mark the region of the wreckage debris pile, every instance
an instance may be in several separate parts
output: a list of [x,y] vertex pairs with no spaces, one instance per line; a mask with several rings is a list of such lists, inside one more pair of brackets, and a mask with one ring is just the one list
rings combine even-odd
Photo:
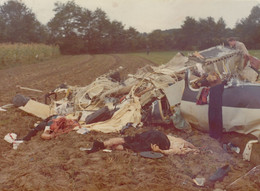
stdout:
[[[187,121],[182,117],[179,105],[181,101],[184,75],[186,69],[191,69],[193,74],[201,74],[201,65],[196,65],[197,61],[188,58],[178,53],[169,63],[158,67],[147,66],[138,70],[135,75],[129,75],[126,80],[121,81],[119,73],[121,68],[108,74],[101,76],[90,84],[84,87],[71,86],[62,84],[60,87],[46,94],[46,98],[45,105],[22,95],[15,96],[13,103],[22,110],[38,117],[43,120],[34,128],[22,139],[17,139],[16,135],[11,133],[7,135],[6,139],[13,144],[13,148],[17,149],[18,145],[24,141],[28,141],[40,131],[43,131],[42,138],[49,139],[63,134],[69,132],[73,129],[82,134],[86,134],[90,131],[99,131],[105,133],[123,133],[126,128],[132,127],[136,128],[154,123],[167,125],[167,127],[175,127],[182,130],[190,131],[191,127]],[[192,74],[191,79],[197,82],[202,79]],[[204,185],[204,177],[201,181],[196,180],[200,185]],[[62,99],[56,100],[55,98],[59,97],[63,95]],[[193,82],[193,86],[202,86]],[[51,136],[54,132],[58,132],[55,136]],[[55,130],[53,123],[56,122]],[[195,57],[194,59],[204,59]],[[223,175],[227,176],[227,172]]]
[[[116,71],[111,72],[100,77],[85,87],[78,87],[66,85],[62,85],[44,96],[51,100],[50,104],[43,104],[30,99],[22,95],[16,95],[13,100],[13,103],[18,107],[24,111],[43,119],[43,120],[53,115],[62,116],[69,120],[78,120],[80,124],[77,128],[86,128],[90,130],[100,131],[105,133],[114,132],[119,132],[125,125],[131,123],[133,127],[140,126],[148,121],[144,121],[151,113],[151,105],[157,100],[164,100],[164,103],[159,103],[158,115],[161,121],[156,122],[169,122],[169,118],[172,113],[164,92],[168,87],[180,79],[171,68],[169,64],[164,67],[155,67],[147,66],[139,70],[135,75],[131,75],[125,80],[121,82],[119,72],[121,68]],[[178,55],[170,62],[175,62],[172,67],[176,67],[176,62],[186,63],[182,61],[188,58]],[[51,99],[58,97],[50,95],[60,94],[63,92],[65,96],[59,100]],[[166,108],[169,110],[162,110],[160,107]]]
[[[98,131],[106,133],[113,132],[120,132],[128,123],[135,127],[150,123],[172,125],[179,129],[191,131],[191,127],[187,121],[182,117],[179,107],[181,102],[182,94],[184,87],[184,74],[187,69],[191,70],[193,75],[191,76],[193,87],[199,88],[203,85],[211,85],[220,81],[224,76],[229,77],[236,75],[236,71],[234,71],[234,65],[239,65],[240,62],[236,63],[237,59],[241,57],[240,52],[222,47],[214,47],[199,53],[195,52],[192,56],[187,57],[179,53],[171,60],[167,63],[158,67],[148,65],[138,70],[135,75],[129,74],[127,79],[123,81],[120,78],[120,70],[124,69],[120,66],[116,71],[112,71],[99,77],[90,84],[84,87],[71,86],[63,84],[45,95],[45,105],[22,95],[16,95],[13,99],[13,104],[17,107],[26,112],[36,116],[44,120],[53,115],[60,116],[69,120],[74,120],[80,122],[76,129],[83,128],[89,131]],[[197,104],[201,102],[207,103],[207,96],[197,99]],[[221,71],[216,65],[221,64],[226,70]],[[57,100],[57,94],[63,93],[63,98]],[[218,55],[213,56],[216,52]],[[51,132],[48,128],[46,131]],[[214,75],[206,75],[210,73]],[[223,64],[225,61],[225,68]]]

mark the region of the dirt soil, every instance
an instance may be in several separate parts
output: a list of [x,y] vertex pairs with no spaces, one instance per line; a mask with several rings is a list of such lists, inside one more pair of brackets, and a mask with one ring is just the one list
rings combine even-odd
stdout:
[[[228,153],[222,149],[221,143],[205,134],[194,129],[189,133],[178,131],[173,126],[163,127],[145,127],[138,129],[131,128],[126,130],[125,135],[114,133],[107,134],[98,132],[93,132],[83,135],[78,134],[74,131],[60,136],[52,140],[42,140],[39,133],[29,141],[21,144],[16,151],[12,149],[12,145],[3,140],[4,136],[8,133],[15,132],[20,139],[27,134],[33,127],[34,123],[41,119],[30,115],[16,108],[11,108],[4,112],[0,112],[0,190],[66,190],[167,190],[213,190],[217,188],[229,190],[260,190],[259,176],[250,179],[246,178],[232,186],[228,185],[245,174],[255,166],[251,163],[242,160],[241,154]],[[45,94],[65,82],[70,85],[85,86],[102,74],[122,66],[126,68],[120,73],[124,76],[129,73],[135,73],[138,68],[153,63],[140,57],[127,55],[113,55],[94,55],[64,56],[37,64],[0,70],[0,105],[11,103],[12,98],[18,93],[28,96],[43,103]],[[147,159],[131,151],[114,151],[110,153],[100,151],[89,155],[79,149],[82,147],[87,148],[91,147],[94,140],[103,140],[113,137],[132,135],[152,128],[184,138],[200,148],[201,153],[196,155],[191,153],[181,156],[177,155],[167,156],[160,159]],[[231,165],[231,170],[223,180],[212,183],[207,180],[205,186],[201,187],[196,186],[192,179],[198,177],[203,177],[207,179],[219,168],[227,164]],[[19,89],[16,85],[42,90],[42,93]],[[247,138],[240,139],[239,135],[233,135],[241,141],[241,145],[245,145]]]

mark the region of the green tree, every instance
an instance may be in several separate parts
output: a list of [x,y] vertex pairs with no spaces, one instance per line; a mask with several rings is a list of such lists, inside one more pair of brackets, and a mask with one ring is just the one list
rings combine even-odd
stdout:
[[78,29],[81,37],[80,39],[82,39],[81,42],[83,45],[82,52],[84,53],[88,53],[89,51],[89,34],[91,30],[92,18],[92,13],[91,11],[87,9],[83,9],[83,13],[82,11],[80,18],[79,16],[79,22],[80,24]]
[[174,34],[172,30],[165,31],[159,30],[154,30],[148,35],[148,39],[149,43],[148,43],[153,50],[168,50],[173,48],[174,46]]
[[92,19],[90,23],[90,27],[88,33],[85,35],[87,35],[88,45],[89,48],[88,49],[90,53],[101,53],[106,52],[109,48],[109,31],[111,24],[105,12],[98,8],[92,14]]
[[252,8],[250,15],[246,18],[242,19],[241,21],[237,23],[235,29],[235,33],[240,37],[241,41],[245,41],[244,42],[249,48],[258,49],[260,48],[260,5],[257,5]]
[[181,26],[181,30],[180,30],[176,40],[178,41],[177,43],[179,47],[179,49],[187,49],[191,50],[193,49],[197,49],[199,38],[198,40],[199,34],[199,27],[198,23],[194,18],[190,17],[186,17],[186,18],[183,25]]
[[87,15],[88,11],[75,4],[74,1],[69,1],[65,4],[61,3],[55,3],[55,6],[54,11],[56,12],[55,15],[47,25],[48,25],[51,35],[50,41],[54,41],[59,45],[62,52],[64,53],[77,54],[82,52],[84,48],[84,41],[82,40],[86,32],[87,25],[81,23],[87,19]]
[[226,25],[224,20],[221,17],[216,23],[214,19],[215,18],[209,17],[205,19],[199,19],[199,21],[197,21],[193,18],[191,17],[187,17],[182,26],[180,30],[176,30],[172,41],[175,42],[174,48],[182,49],[199,50],[208,48],[217,45],[221,44],[225,41],[225,37],[228,31],[229,33],[230,31],[226,29]]
[[217,22],[215,28],[216,26],[215,32],[216,38],[217,38],[215,42],[215,44],[219,44],[225,42],[226,38],[227,35],[229,31],[228,30],[226,27],[226,24],[223,18],[221,17]]
[[131,27],[130,27],[126,30],[125,34],[126,32],[125,39],[126,37],[125,47],[125,51],[133,51],[140,50],[144,49],[146,44],[145,39],[135,28]]
[[6,37],[6,33],[7,34],[5,30],[6,30],[5,23],[2,17],[0,17],[0,30],[1,28],[0,33],[0,43],[5,41]]
[[[219,38],[221,38],[219,30],[223,30],[220,27],[218,31],[218,29],[217,25],[214,19],[215,18],[209,17],[208,18],[199,20],[199,36],[198,47],[201,49],[205,49],[216,45],[218,41]],[[219,26],[222,27],[220,26],[224,24],[221,24],[222,21],[220,19]]]
[[21,42],[25,43],[34,42],[45,42],[47,36],[47,32],[45,27],[36,19],[35,14],[22,3],[18,2],[19,1],[10,0],[2,5],[0,8],[0,12],[1,38],[0,38],[2,42]]
[[149,42],[150,47],[154,50],[160,50],[164,49],[165,45],[164,37],[164,33],[160,30],[156,30],[152,31],[148,36]]
[[75,1],[69,1],[66,3],[55,3],[55,16],[51,19],[49,23],[47,24],[51,34],[50,42],[54,42],[60,46],[62,53],[72,54],[85,53],[104,53],[111,52],[134,51],[145,47],[145,38],[135,29],[131,27],[125,31],[124,26],[121,22],[117,21],[110,21],[105,12],[99,8],[92,12],[75,4]]
[[106,39],[106,43],[107,41],[109,46],[106,51],[112,52],[110,51],[112,51],[116,52],[121,51],[126,49],[126,32],[122,23],[117,21],[114,21],[110,24],[108,32],[109,34]]

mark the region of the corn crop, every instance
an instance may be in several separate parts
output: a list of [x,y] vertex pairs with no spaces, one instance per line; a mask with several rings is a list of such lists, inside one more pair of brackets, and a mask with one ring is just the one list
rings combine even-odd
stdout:
[[58,46],[53,46],[42,44],[19,44],[21,43],[13,44],[9,44],[3,43],[5,44],[0,44],[0,69],[7,68],[15,66],[31,64],[33,64],[43,60],[59,56],[60,55],[60,51]]

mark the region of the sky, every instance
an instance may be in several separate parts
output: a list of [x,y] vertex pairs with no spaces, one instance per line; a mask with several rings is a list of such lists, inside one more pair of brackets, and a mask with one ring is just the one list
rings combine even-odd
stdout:
[[[126,28],[133,27],[140,32],[145,32],[149,33],[157,29],[165,30],[175,28],[180,28],[187,16],[191,16],[197,20],[201,18],[213,17],[217,21],[221,16],[226,23],[227,27],[234,28],[236,23],[249,15],[253,6],[260,5],[260,0],[74,0],[74,2],[80,6],[93,11],[98,8],[101,8],[107,15],[110,21],[116,20],[121,22]],[[18,0],[22,2],[35,13],[37,18],[41,23],[46,24],[50,19],[54,17],[55,12],[53,12],[54,4],[57,1],[65,3],[69,0]],[[0,0],[0,4],[1,4],[7,0]]]

